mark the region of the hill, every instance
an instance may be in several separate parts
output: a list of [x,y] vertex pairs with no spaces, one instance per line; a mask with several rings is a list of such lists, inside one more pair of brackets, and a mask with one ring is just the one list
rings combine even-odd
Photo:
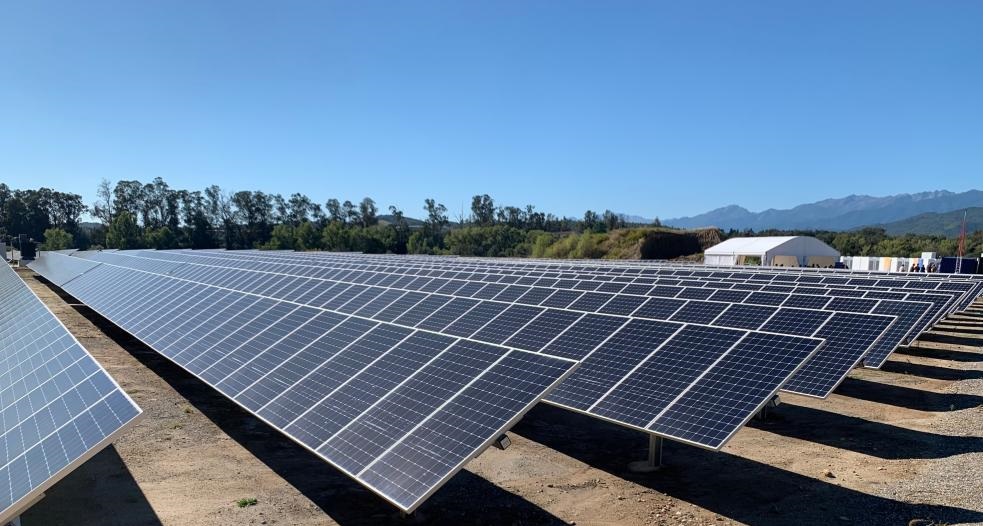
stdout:
[[967,234],[983,229],[983,207],[971,207],[944,213],[926,213],[920,214],[894,222],[872,225],[885,230],[888,235],[918,234],[925,235],[944,235],[951,238],[959,236],[963,215],[966,214],[966,230]]
[[694,216],[661,220],[666,225],[684,228],[717,227],[722,229],[755,230],[779,229],[784,230],[820,230],[841,231],[872,225],[893,223],[926,213],[944,213],[972,207],[982,207],[983,193],[980,189],[958,193],[942,190],[926,192],[879,197],[856,195],[804,204],[788,209],[770,209],[760,212],[752,212],[738,205],[731,205]]

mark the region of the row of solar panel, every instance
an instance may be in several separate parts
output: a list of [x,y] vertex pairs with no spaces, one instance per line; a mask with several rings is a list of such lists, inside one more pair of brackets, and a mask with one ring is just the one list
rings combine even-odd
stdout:
[[[566,306],[536,306],[503,300],[501,287],[491,299],[481,293],[495,284],[479,282],[458,282],[448,294],[439,293],[445,287],[434,279],[405,277],[403,281],[381,273],[363,272],[355,278],[374,285],[335,280],[331,274],[319,279],[287,275],[258,270],[213,271],[218,268],[228,270],[221,262],[238,257],[225,254],[220,258],[200,258],[170,254],[174,257],[187,258],[187,264],[168,268],[169,275],[238,289],[241,285],[229,272],[239,272],[239,279],[257,283],[257,289],[246,291],[372,318],[412,328],[421,329],[580,360],[623,326],[629,317],[707,325],[724,316],[723,327],[733,327],[724,311],[734,312],[743,308],[721,302],[687,301],[617,295],[605,302],[574,303]],[[831,341],[784,388],[793,392],[818,397],[826,397],[896,320],[890,316],[824,312],[824,316],[810,317],[823,311],[767,307],[759,323],[764,331],[795,336],[828,337]],[[138,252],[127,254],[97,254],[95,260],[159,271],[163,255],[155,252]],[[531,289],[548,291],[536,298],[543,305],[560,292],[549,289]],[[636,299],[640,301],[620,302],[617,308],[605,309],[619,299]],[[595,375],[596,370],[584,370],[576,375]],[[210,267],[201,262],[210,260],[217,265]],[[563,403],[552,394],[548,400]]]
[[[893,287],[936,290],[969,291],[973,288],[979,289],[967,295],[964,301],[963,308],[976,297],[982,289],[982,280],[971,281],[967,279],[937,280],[944,282],[937,285],[921,278],[884,279],[880,280],[871,279],[829,278],[814,276],[786,276],[768,271],[735,273],[666,270],[662,269],[649,273],[653,278],[584,270],[576,274],[568,274],[562,278],[596,279],[629,282],[665,281],[661,284],[679,284],[701,286],[714,280],[725,282],[741,282],[755,284],[762,284],[768,287],[791,286],[832,285],[878,287]],[[539,272],[523,271],[517,270],[515,266],[506,266],[492,262],[481,266],[471,265],[457,265],[444,263],[440,266],[425,266],[431,270],[442,269],[467,268],[472,271],[492,272],[496,271],[525,276],[539,274],[546,277],[558,277],[562,275],[556,269]],[[355,257],[324,256],[319,258],[307,258],[311,260],[334,258],[340,261],[352,261],[356,260],[371,263],[380,261]],[[789,289],[764,289],[784,292],[793,292]],[[404,269],[412,268],[413,265],[404,265]],[[793,279],[779,279],[787,277]]]
[[[549,287],[588,291],[598,291],[602,294],[617,292],[633,294],[694,299],[717,299],[718,294],[728,294],[712,290],[686,290],[686,287],[673,286],[667,283],[654,285],[646,281],[656,281],[651,278],[635,278],[632,283],[608,283],[604,285],[577,279],[558,279],[527,277],[497,277],[493,274],[473,273],[451,273],[431,269],[419,270],[377,267],[370,270],[420,276],[440,277],[453,280],[469,279],[479,281],[494,281],[500,283]],[[796,288],[787,286],[753,285],[741,283],[729,284],[710,281],[691,281],[684,283],[680,281],[673,281],[674,285],[680,284],[709,287],[716,284],[740,290],[764,290],[777,293],[825,294],[847,296],[861,296],[887,290],[882,288],[872,291],[835,288],[830,289],[815,287]],[[296,275],[319,276],[319,267],[310,265],[307,269],[299,265],[289,265],[287,272]],[[751,294],[751,300],[762,299],[760,303],[774,305],[779,303],[770,301],[771,295]],[[278,260],[276,255],[264,258],[270,263],[283,262],[285,257],[295,260],[295,256],[286,256],[282,254]],[[910,290],[903,290],[898,297],[894,298],[884,295],[884,299],[904,299],[903,295],[916,293]],[[933,320],[935,313],[931,313],[925,321],[928,326]],[[954,291],[943,291],[942,293],[957,295]],[[346,266],[342,268],[353,268],[359,270],[359,266]],[[340,268],[340,264],[334,264],[332,268]],[[250,268],[260,268],[265,265],[258,265]],[[591,276],[581,276],[591,280]],[[258,258],[255,253],[250,255]]]
[[[297,286],[314,292],[314,301],[333,293],[344,294],[350,305],[372,305],[378,297],[391,302],[393,291],[433,293],[429,296],[408,296],[420,301],[413,307],[428,318],[417,320],[418,326],[488,341],[489,334],[461,332],[463,328],[452,324],[457,319],[486,321],[497,316],[530,322],[508,344],[535,351],[543,349],[526,342],[532,333],[551,338],[579,322],[579,312],[596,313],[757,330],[804,336],[831,334],[835,339],[789,387],[795,392],[825,397],[865,353],[874,366],[881,365],[908,333],[912,332],[931,305],[927,303],[785,295],[761,293],[754,297],[743,291],[709,291],[718,293],[739,292],[729,299],[751,302],[747,305],[713,301],[672,299],[634,294],[610,294],[450,279],[403,276],[398,278],[379,272],[351,272],[335,269],[328,273],[303,272],[309,275],[321,275]],[[827,316],[814,320],[814,325],[805,324],[810,317],[765,305],[792,304],[791,299],[807,306],[832,305],[831,310],[898,316],[889,327],[867,316],[839,316],[830,322]],[[237,256],[204,257],[148,252],[97,256],[108,260],[124,257],[155,258],[185,258],[191,263],[264,269],[270,265],[224,263]],[[292,289],[284,290],[284,283],[298,283],[278,272],[291,271],[290,267],[280,266],[270,279],[270,289],[289,296]],[[851,340],[833,336],[844,331],[835,327],[855,323],[860,330],[858,337]],[[343,292],[329,288],[317,279],[349,287]],[[549,353],[569,353],[573,351],[555,348],[542,350]],[[793,326],[785,319],[793,319],[801,322]],[[685,288],[678,292],[709,290]],[[577,360],[583,356],[568,354]]]
[[0,265],[0,296],[4,299],[0,314],[0,523],[6,523],[37,496],[82,462],[97,452],[139,416],[140,410],[33,293],[8,265]]
[[[838,275],[819,273],[807,268],[792,274],[789,269],[749,267],[710,270],[694,265],[680,266],[671,264],[656,266],[642,265],[644,261],[624,262],[619,266],[610,261],[604,266],[589,264],[577,264],[557,260],[536,265],[499,259],[443,258],[406,256],[401,258],[401,265],[423,265],[433,268],[473,268],[477,269],[508,268],[515,272],[540,271],[579,273],[594,273],[616,277],[666,275],[702,278],[733,278],[780,283],[815,283],[902,286],[907,282],[920,283],[917,287],[931,287],[934,282],[983,282],[980,275],[919,274],[901,274],[878,276],[868,273],[862,276],[849,274]],[[310,260],[355,260],[380,263],[388,258],[377,255],[322,253],[300,254]]]
[[[742,290],[756,290],[771,286],[753,285],[749,288],[736,284],[731,287],[738,290],[706,290],[680,286],[654,285],[642,283],[618,284],[613,288],[599,288],[591,282],[584,286],[581,281],[526,278],[512,278],[501,277],[495,282],[502,283],[580,290],[586,293],[591,290],[602,290],[599,303],[604,303],[610,293],[692,299],[707,299],[734,302],[746,302],[756,304],[794,306],[809,308],[825,308],[826,299],[800,296],[789,298],[785,295],[750,293],[744,300]],[[936,303],[947,302],[949,298],[941,297],[922,297],[911,291],[898,293],[874,291],[814,288],[797,289],[786,287],[777,287],[769,291],[787,294],[822,294],[836,296],[859,296],[914,301],[932,301]],[[474,273],[450,273],[439,271],[402,272],[394,267],[384,270],[373,270],[401,274],[442,278],[458,282],[463,280],[486,281],[496,279],[495,275]],[[296,275],[320,276],[319,270],[298,268],[293,264],[275,270]],[[501,294],[524,298],[524,289],[504,290]],[[928,325],[932,322],[937,313],[933,309],[923,321]],[[923,327],[918,327],[909,335],[908,344]],[[270,265],[255,265],[241,268],[265,269]],[[715,282],[690,282],[699,285],[710,286]],[[573,295],[573,302],[581,295]],[[338,264],[332,268],[340,268]]]

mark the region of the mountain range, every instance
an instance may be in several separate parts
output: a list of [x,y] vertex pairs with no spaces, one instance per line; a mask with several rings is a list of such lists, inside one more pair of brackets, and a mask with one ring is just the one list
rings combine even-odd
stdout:
[[[738,205],[731,205],[693,216],[661,220],[664,225],[685,228],[693,228],[714,226],[721,229],[758,230],[776,229],[785,230],[849,230],[867,226],[886,225],[905,220],[914,221],[913,217],[925,214],[942,214],[968,208],[979,208],[976,217],[981,229],[982,221],[983,191],[973,190],[957,193],[945,190],[938,190],[918,193],[878,197],[862,195],[853,195],[804,204],[788,209],[770,209],[759,212],[752,212]],[[923,228],[937,228],[931,221],[934,216],[922,216]],[[909,231],[905,225],[894,225],[894,229],[900,232]],[[970,217],[970,226],[974,218]]]

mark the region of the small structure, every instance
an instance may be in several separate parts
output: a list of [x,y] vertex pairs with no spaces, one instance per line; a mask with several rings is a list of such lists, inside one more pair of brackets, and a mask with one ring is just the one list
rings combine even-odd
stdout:
[[704,254],[704,262],[708,265],[742,265],[750,258],[759,258],[759,265],[765,266],[806,267],[817,267],[828,268],[834,266],[840,255],[838,251],[814,237],[802,236],[780,236],[776,237],[742,237],[732,238],[707,249]]

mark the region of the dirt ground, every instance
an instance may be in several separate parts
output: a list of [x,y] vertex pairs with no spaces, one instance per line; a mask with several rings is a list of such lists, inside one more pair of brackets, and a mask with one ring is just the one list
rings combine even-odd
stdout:
[[[857,369],[827,401],[786,394],[765,421],[753,421],[718,454],[667,441],[664,447],[664,468],[653,474],[630,474],[627,463],[647,457],[646,435],[540,403],[511,432],[512,445],[505,452],[491,448],[476,459],[409,518],[402,518],[387,504],[100,317],[26,271],[20,271],[26,281],[145,411],[145,418],[119,440],[57,484],[22,517],[23,525],[164,525],[467,524],[727,524],[790,525],[794,524],[909,525],[981,523],[982,519],[982,309],[953,317],[912,347],[898,350],[882,370]],[[236,500],[254,498],[257,504],[240,508]]]

